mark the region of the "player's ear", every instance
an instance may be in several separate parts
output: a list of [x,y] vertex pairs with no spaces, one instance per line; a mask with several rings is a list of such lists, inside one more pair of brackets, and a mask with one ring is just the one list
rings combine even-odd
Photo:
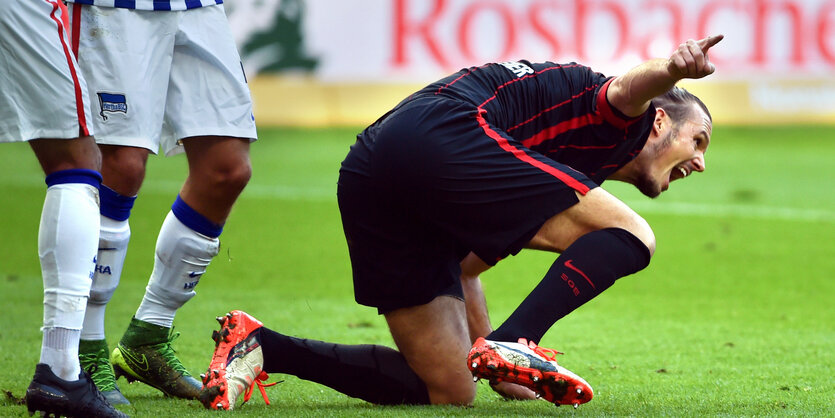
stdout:
[[663,108],[656,108],[655,118],[653,125],[653,131],[657,134],[661,134],[666,126],[666,125],[671,123],[669,116]]

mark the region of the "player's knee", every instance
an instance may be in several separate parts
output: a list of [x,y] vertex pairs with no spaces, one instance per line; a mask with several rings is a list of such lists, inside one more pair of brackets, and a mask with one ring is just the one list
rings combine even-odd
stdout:
[[250,180],[252,173],[252,168],[248,159],[244,160],[236,160],[213,166],[209,178],[212,182],[215,189],[224,191],[228,193],[238,193],[243,190]]
[[647,222],[641,217],[636,215],[636,220],[627,228],[623,228],[631,233],[645,245],[649,251],[650,257],[654,254],[656,247],[656,239],[653,231]]
[[127,196],[132,196],[140,188],[145,176],[148,151],[143,148],[111,146],[102,146],[102,155],[103,159],[102,168],[107,177],[105,181],[112,188],[118,192]]
[[431,403],[438,405],[448,405],[467,406],[472,405],[476,395],[476,385],[473,383],[471,375],[468,374],[465,379],[451,379],[447,381],[439,382],[432,386],[428,385]]
[[462,362],[455,367],[447,367],[440,369],[436,369],[432,376],[424,376],[424,380],[426,384],[430,397],[431,404],[438,404],[457,405],[462,406],[471,405],[476,395],[476,386],[472,379],[472,375]]

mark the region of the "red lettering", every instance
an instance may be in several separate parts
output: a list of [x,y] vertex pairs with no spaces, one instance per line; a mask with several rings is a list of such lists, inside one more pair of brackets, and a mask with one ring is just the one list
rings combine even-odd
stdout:
[[506,3],[473,3],[463,11],[458,32],[458,39],[462,54],[468,61],[476,62],[478,58],[472,49],[469,40],[470,28],[473,20],[479,12],[488,11],[494,11],[501,19],[505,28],[505,43],[501,53],[495,56],[501,57],[495,61],[503,61],[508,59],[513,51],[516,41],[516,32],[513,14]]
[[[619,31],[616,37],[617,43],[614,49],[615,53],[610,59],[616,59],[621,55],[626,52],[626,48],[629,38],[629,26],[627,14],[619,4],[610,2],[602,2],[598,4],[602,10],[608,11],[617,22]],[[585,43],[587,30],[586,27],[587,21],[591,14],[592,5],[589,0],[575,0],[575,31],[578,37],[575,41],[577,48],[577,55],[582,59],[586,59],[586,47]]]
[[[663,9],[669,17],[669,23],[666,27],[668,39],[673,47],[684,40],[683,35],[684,18],[680,3],[667,0],[650,0],[642,10],[649,12],[654,9]],[[650,50],[653,40],[661,39],[661,35],[658,30],[653,29],[639,47],[641,50],[641,58],[646,59],[655,58],[657,54]]]
[[768,20],[769,16],[776,6],[788,13],[792,21],[792,32],[791,59],[794,64],[799,65],[803,63],[802,20],[802,15],[797,5],[789,2],[783,2],[778,5],[767,0],[755,0],[754,11],[754,29],[753,38],[754,42],[751,60],[754,65],[765,65],[768,58],[766,55],[768,49]]
[[[722,8],[736,8],[735,2],[728,2],[724,0],[715,0],[706,4],[701,10],[697,18],[696,31],[697,37],[707,36],[709,34],[708,30],[708,26],[712,17]],[[710,59],[720,67],[724,61],[721,56],[721,51],[719,55],[711,49],[710,55]],[[677,42],[685,41],[682,39]]]
[[408,65],[407,51],[407,43],[408,38],[415,36],[419,39],[423,40],[430,54],[441,67],[447,67],[447,61],[432,31],[446,8],[446,0],[435,0],[431,12],[425,17],[423,21],[410,21],[408,18],[409,0],[395,0],[393,8],[394,14],[394,43],[393,65],[398,66],[404,66]]
[[531,23],[532,28],[537,34],[541,35],[542,39],[547,43],[551,50],[549,54],[550,56],[555,57],[560,54],[560,43],[556,35],[549,31],[549,27],[554,26],[553,22],[543,22],[542,20],[548,15],[546,11],[553,4],[549,2],[534,2],[529,9],[528,13],[528,17]]
[[580,293],[579,289],[576,287],[574,281],[568,278],[568,277],[565,273],[561,273],[561,277],[567,284],[572,291],[575,296],[578,296]]
[[833,26],[833,17],[835,17],[835,3],[825,3],[818,12],[818,20],[816,30],[816,42],[824,60],[831,64],[835,64],[835,51],[831,42],[830,42],[835,34],[835,26]]
[[[835,0],[817,0],[808,3],[800,0],[707,0],[696,2],[681,0],[636,0],[628,6],[614,0],[526,0],[520,1],[434,0],[422,2],[418,0],[392,0],[392,67],[438,67],[446,69],[459,65],[477,65],[485,62],[545,57],[569,57],[595,67],[603,61],[616,61],[632,54],[648,59],[666,53],[657,49],[661,41],[674,46],[690,37],[695,39],[718,32],[725,32],[729,37],[725,46],[712,51],[711,59],[728,74],[790,66],[800,71],[835,67]],[[740,23],[730,28],[719,28],[732,21]],[[415,62],[416,57],[427,57],[429,62]],[[535,50],[536,56],[525,56]]]

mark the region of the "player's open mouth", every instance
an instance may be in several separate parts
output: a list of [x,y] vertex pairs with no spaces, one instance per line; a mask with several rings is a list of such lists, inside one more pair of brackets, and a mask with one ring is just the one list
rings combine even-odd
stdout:
[[672,171],[670,177],[670,181],[671,181],[686,177],[690,174],[690,171],[686,168],[682,166],[676,166]]

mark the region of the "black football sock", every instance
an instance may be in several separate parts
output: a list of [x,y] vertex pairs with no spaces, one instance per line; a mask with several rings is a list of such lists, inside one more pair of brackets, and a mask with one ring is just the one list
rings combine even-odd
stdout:
[[349,396],[361,399],[376,404],[388,405],[409,404],[430,404],[429,397],[425,384],[408,365],[404,357],[397,351],[388,347],[375,345],[343,345],[313,340],[290,337],[262,327],[260,334],[264,360],[264,370],[268,373],[280,373],[294,375],[300,378],[325,385]]
[[559,256],[542,280],[503,324],[486,338],[493,340],[516,342],[520,337],[538,343],[547,330],[558,320],[598,295],[613,284],[617,279],[639,271],[649,265],[650,253],[645,244],[628,231],[616,227],[592,232],[580,237]]

